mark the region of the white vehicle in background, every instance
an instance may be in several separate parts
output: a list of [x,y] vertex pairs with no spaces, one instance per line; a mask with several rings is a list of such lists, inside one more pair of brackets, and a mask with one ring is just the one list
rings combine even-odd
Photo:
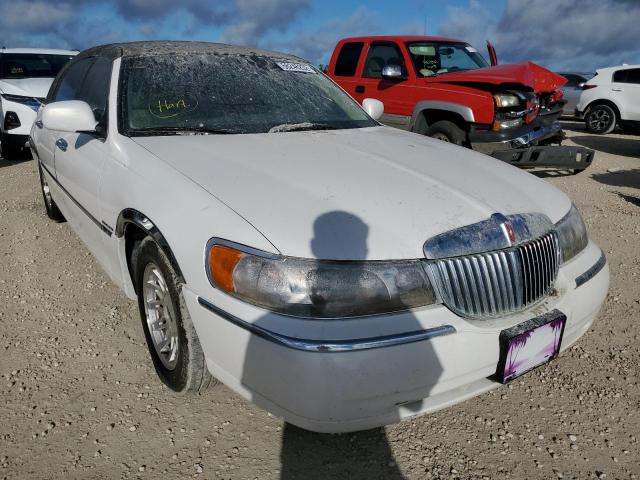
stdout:
[[39,108],[47,94],[53,80],[64,65],[78,53],[77,51],[50,49],[16,48],[11,49],[3,48],[0,53],[0,157],[7,159],[15,158],[27,144],[29,134]]
[[574,115],[579,118],[584,118],[587,129],[592,133],[605,134],[612,132],[618,124],[622,127],[637,127],[640,123],[640,65],[625,65],[616,67],[611,67],[597,70],[596,75],[585,83]]
[[[173,391],[202,391],[215,377],[248,399],[295,425],[314,431],[341,432],[371,428],[440,409],[489,390],[555,358],[587,332],[607,294],[610,276],[603,251],[589,239],[584,222],[568,197],[547,182],[493,158],[445,142],[380,125],[383,103],[365,98],[364,109],[322,73],[298,57],[226,45],[186,42],[144,42],[97,47],[81,53],[58,75],[31,131],[32,149],[38,164],[46,211],[51,220],[67,220],[111,277],[138,305],[150,355],[160,379]],[[67,94],[69,85],[76,85],[72,99]]]

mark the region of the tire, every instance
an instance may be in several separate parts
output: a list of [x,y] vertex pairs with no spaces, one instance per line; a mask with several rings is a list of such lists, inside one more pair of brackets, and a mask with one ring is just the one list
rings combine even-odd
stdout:
[[7,160],[11,160],[18,159],[22,153],[22,147],[12,140],[9,135],[2,134],[0,137],[0,158]]
[[62,222],[67,221],[57,206],[51,195],[48,184],[44,177],[43,170],[39,161],[38,164],[38,168],[42,194],[45,208],[47,216],[52,220],[59,223]]
[[139,310],[147,344],[155,369],[162,382],[175,392],[202,392],[211,384],[216,382],[207,369],[204,354],[181,293],[182,281],[176,273],[167,256],[151,237],[146,237],[134,247],[131,261],[138,299]]
[[612,132],[616,127],[618,120],[617,115],[614,109],[608,105],[604,104],[598,104],[591,107],[585,118],[585,124],[588,131],[597,134],[607,134]]
[[426,129],[425,135],[450,143],[457,145],[464,145],[466,142],[466,135],[464,131],[453,122],[446,120],[442,120],[434,123]]

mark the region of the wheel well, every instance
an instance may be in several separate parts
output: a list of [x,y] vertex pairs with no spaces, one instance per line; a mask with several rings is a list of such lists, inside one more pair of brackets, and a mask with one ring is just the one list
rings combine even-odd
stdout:
[[133,223],[127,223],[124,229],[125,249],[126,259],[128,270],[134,289],[138,294],[132,262],[132,256],[135,246],[147,236],[149,236],[148,232],[139,226]]
[[419,133],[425,133],[428,127],[441,120],[447,120],[455,124],[465,132],[469,132],[469,125],[460,114],[450,111],[435,109],[427,109],[420,112],[413,127],[413,131]]
[[616,104],[613,102],[609,100],[605,99],[599,99],[591,102],[587,107],[585,111],[585,116],[587,115],[591,108],[592,108],[598,105],[606,105],[611,107],[614,111],[616,113],[617,119],[619,122],[621,120],[621,116],[620,111]]

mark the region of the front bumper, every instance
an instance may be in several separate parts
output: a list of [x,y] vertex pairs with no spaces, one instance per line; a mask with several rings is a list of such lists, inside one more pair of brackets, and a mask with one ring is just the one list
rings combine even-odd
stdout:
[[[323,432],[344,432],[371,428],[434,411],[454,404],[500,385],[489,378],[495,373],[498,360],[500,331],[556,308],[568,317],[562,345],[563,351],[586,332],[596,316],[608,290],[609,275],[606,263],[594,269],[600,260],[601,250],[591,242],[585,251],[561,267],[556,285],[559,294],[550,296],[541,304],[514,316],[484,321],[470,321],[457,316],[445,307],[436,306],[396,315],[324,322],[288,318],[263,312],[251,320],[241,320],[261,329],[253,331],[230,320],[228,313],[235,301],[218,294],[215,304],[227,302],[227,308],[211,309],[193,292],[185,287],[183,294],[213,375],[249,400],[292,423],[306,429]],[[368,340],[391,338],[408,340],[371,348],[333,350],[331,345],[363,344],[356,338]],[[326,345],[324,349],[297,348],[268,338],[259,330],[294,340],[306,339],[303,344]],[[416,340],[414,333],[418,331],[438,333]],[[382,330],[395,327],[402,330],[390,335]],[[326,342],[322,339],[341,337],[341,341]],[[587,278],[578,288],[576,281]]]
[[[28,106],[20,103],[9,101],[3,98],[1,99],[0,114],[0,131],[5,135],[18,136],[22,136],[26,137],[30,134],[31,128],[37,117],[37,112]],[[8,112],[14,112],[18,117],[20,124],[17,128],[5,129],[5,117]]]
[[[498,132],[476,130],[469,135],[471,143],[473,149],[519,167],[546,167],[566,169],[581,171],[589,167],[593,159],[594,151],[584,147],[559,145],[564,137],[559,121],[549,118],[540,118],[532,125],[526,125],[512,131]],[[551,143],[558,143],[558,145],[548,145]]]

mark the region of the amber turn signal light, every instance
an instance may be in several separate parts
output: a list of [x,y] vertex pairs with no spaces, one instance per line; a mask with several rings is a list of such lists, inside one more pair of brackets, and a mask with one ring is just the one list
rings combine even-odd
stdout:
[[234,292],[233,275],[236,266],[244,255],[244,253],[229,247],[221,245],[214,245],[210,250],[208,259],[210,276],[218,288],[228,293]]

